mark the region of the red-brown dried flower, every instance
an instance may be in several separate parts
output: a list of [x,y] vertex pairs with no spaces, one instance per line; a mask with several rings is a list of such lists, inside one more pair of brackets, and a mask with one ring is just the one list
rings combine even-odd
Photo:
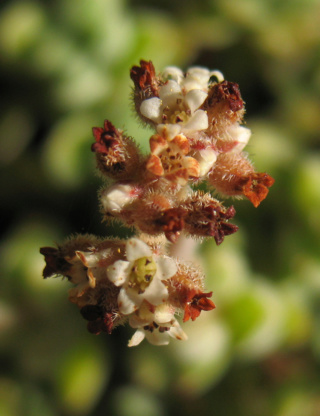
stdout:
[[191,317],[192,321],[193,321],[200,315],[201,311],[210,311],[216,307],[212,300],[207,299],[212,296],[212,292],[204,293],[198,292],[194,289],[191,289],[185,293],[185,301],[186,305],[185,305],[183,321],[184,322],[188,321]]
[[115,128],[113,124],[110,121],[106,120],[104,122],[104,128],[97,127],[93,127],[92,131],[95,138],[96,142],[92,144],[91,149],[94,152],[99,153],[103,155],[109,155],[113,153],[119,152],[119,146],[121,138],[121,134],[118,129]]
[[134,84],[136,89],[143,93],[144,99],[149,98],[152,96],[158,96],[158,91],[159,81],[155,73],[155,69],[152,61],[148,61],[140,60],[140,66],[133,66],[130,71],[130,76]]
[[176,242],[180,234],[184,227],[185,223],[184,219],[186,215],[185,209],[181,208],[172,208],[168,209],[162,213],[160,218],[156,221],[162,228],[164,232],[167,239],[172,243]]
[[235,225],[230,223],[227,221],[235,216],[235,208],[232,206],[227,209],[221,203],[210,196],[210,194],[204,194],[197,192],[190,198],[184,202],[184,207],[187,213],[185,220],[185,228],[190,235],[196,235],[204,237],[214,237],[217,245],[221,244],[225,236],[235,233],[239,228]]
[[244,113],[244,103],[241,97],[239,86],[235,83],[227,81],[212,85],[214,86],[209,90],[208,97],[200,108],[207,112],[209,125],[207,132],[210,134],[217,134],[218,131],[222,132],[228,123],[233,123],[241,120]]
[[242,189],[242,193],[251,201],[254,207],[258,207],[261,202],[265,199],[269,191],[269,187],[273,185],[275,181],[271,176],[266,173],[256,173],[254,172],[247,177],[243,181]]

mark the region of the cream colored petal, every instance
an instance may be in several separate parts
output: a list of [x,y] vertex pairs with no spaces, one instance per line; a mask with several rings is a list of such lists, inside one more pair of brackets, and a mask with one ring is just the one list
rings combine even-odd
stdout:
[[145,337],[145,331],[138,329],[134,334],[130,340],[129,339],[128,347],[131,347],[139,345],[144,339]]
[[184,159],[183,166],[187,169],[189,178],[190,177],[193,177],[198,178],[200,175],[200,170],[199,163],[195,158],[191,157],[185,157]]
[[97,267],[100,260],[103,260],[109,257],[111,250],[109,249],[99,251],[95,252],[90,252],[76,251],[77,256],[82,262],[86,267]]
[[171,326],[171,323],[174,318],[174,314],[171,307],[170,309],[167,304],[161,304],[155,308],[154,315],[154,319],[153,319],[157,324],[161,324],[164,326]]
[[206,99],[208,95],[207,93],[202,90],[198,89],[193,89],[187,93],[185,97],[185,101],[192,114],[201,106]]
[[149,246],[141,240],[136,238],[132,238],[127,242],[126,247],[126,255],[127,259],[131,262],[136,260],[142,257],[147,257],[152,256],[152,252]]
[[173,140],[176,136],[180,134],[181,130],[181,126],[178,124],[159,124],[157,127],[157,131],[161,136],[165,138],[169,141]]
[[210,71],[210,78],[214,76],[217,78],[218,83],[222,82],[224,81],[224,77],[222,73],[220,71],[216,70],[212,71]]
[[248,143],[251,136],[251,130],[248,128],[238,125],[234,126],[233,126],[229,129],[229,133],[232,137],[232,139],[238,143],[232,150],[232,153],[240,153]]
[[101,198],[101,202],[105,211],[108,212],[120,212],[126,204],[133,200],[136,196],[132,192],[134,188],[132,186],[123,184],[118,184],[112,186],[102,193]]
[[177,82],[179,84],[180,82],[184,77],[183,71],[179,68],[174,66],[168,66],[162,71],[161,75],[164,80],[173,80]]
[[175,261],[172,259],[168,257],[158,257],[157,259],[156,257],[156,262],[158,270],[158,275],[160,280],[165,280],[175,275],[177,271],[177,267]]
[[151,137],[149,141],[150,145],[150,150],[152,154],[159,155],[162,151],[168,147],[168,144],[167,139],[161,136],[163,135],[157,134],[152,136]]
[[122,287],[120,290],[118,297],[118,305],[120,313],[125,314],[123,315],[128,315],[132,313],[139,308],[140,304],[138,304],[128,295],[128,291],[127,289]]
[[170,341],[170,338],[168,333],[167,332],[169,331],[161,332],[161,333],[157,330],[152,331],[154,332],[146,331],[145,334],[146,338],[151,344],[159,346],[164,345],[168,345]]
[[200,172],[199,176],[201,177],[207,174],[215,162],[217,158],[217,154],[216,153],[212,148],[208,148],[200,150],[196,153],[194,157],[198,160],[199,164]]
[[151,155],[146,164],[146,169],[150,171],[152,173],[157,176],[163,176],[164,174],[164,169],[161,161],[159,157],[155,155]]
[[144,100],[141,104],[140,109],[141,114],[145,117],[157,123],[161,123],[161,110],[162,100],[157,97],[152,97],[152,98]]
[[188,337],[184,331],[181,328],[177,320],[175,318],[169,331],[169,335],[174,338],[178,340],[182,340],[184,341],[188,339]]
[[178,100],[184,99],[182,94],[180,85],[177,82],[170,80],[168,82],[161,87],[159,92],[159,96],[162,102],[162,108],[168,107],[172,109],[176,108],[177,103],[177,99]]
[[107,269],[107,275],[109,280],[116,286],[120,286],[124,284],[128,278],[129,276],[130,269],[131,263],[127,261],[119,260],[110,265]]
[[187,70],[186,77],[186,78],[191,77],[195,79],[200,83],[205,86],[208,82],[210,77],[210,72],[207,68],[203,67],[193,66],[195,67],[191,67]]
[[154,277],[150,285],[149,286],[141,296],[150,303],[155,306],[160,304],[164,302],[168,299],[168,290],[167,288],[162,282],[159,278],[157,273]]
[[170,80],[164,84],[160,89],[159,94],[160,99],[165,100],[163,99],[167,99],[167,97],[177,93],[181,94],[181,88],[179,84],[175,81],[174,80]]
[[193,115],[183,127],[183,131],[193,131],[206,130],[208,127],[208,118],[206,112],[202,110],[197,110]]

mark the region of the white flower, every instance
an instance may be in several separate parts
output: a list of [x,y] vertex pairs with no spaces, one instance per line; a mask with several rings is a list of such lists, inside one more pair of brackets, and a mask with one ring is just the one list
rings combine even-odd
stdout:
[[178,322],[175,318],[172,310],[168,305],[164,304],[157,306],[154,311],[150,311],[147,304],[143,303],[138,311],[129,317],[129,323],[131,327],[137,329],[134,335],[130,340],[128,345],[129,347],[136,346],[142,342],[145,337],[152,345],[166,345],[170,342],[170,337],[180,340],[186,340],[187,336],[181,328]]
[[208,82],[212,72],[203,68],[191,68],[184,78],[182,71],[174,67],[168,67],[164,72],[163,78],[168,80],[159,89],[159,97],[154,97],[144,100],[141,104],[140,111],[143,116],[151,120],[156,124],[169,124],[178,125],[182,132],[190,133],[194,131],[206,130],[208,127],[208,118],[206,112],[199,108],[208,96]]
[[117,184],[110,187],[102,193],[101,198],[101,202],[103,207],[106,212],[115,213],[119,213],[124,207],[127,204],[135,199],[138,195],[134,186],[127,184]]
[[131,238],[126,245],[126,254],[127,260],[118,260],[107,268],[107,275],[110,281],[116,286],[121,287],[118,297],[118,305],[120,313],[126,315],[130,314],[139,308],[143,300],[147,300],[150,304],[155,305],[165,302],[168,297],[168,289],[162,281],[172,277],[176,272],[177,268],[175,263],[171,258],[155,256],[148,245],[136,238]]

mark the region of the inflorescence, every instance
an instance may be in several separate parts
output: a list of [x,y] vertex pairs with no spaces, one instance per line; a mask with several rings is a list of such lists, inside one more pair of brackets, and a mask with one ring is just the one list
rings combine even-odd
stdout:
[[[266,196],[274,180],[268,174],[256,172],[244,151],[252,132],[241,124],[245,111],[238,84],[224,80],[221,72],[193,66],[185,73],[176,67],[168,67],[157,76],[152,62],[141,60],[139,66],[133,66],[129,74],[134,84],[133,95],[134,108],[141,121],[155,131],[150,138],[150,154],[143,154],[133,139],[106,120],[103,127],[93,127],[94,142],[90,149],[95,153],[98,170],[107,181],[99,196],[103,220],[116,221],[135,230],[135,236],[127,240],[97,237],[92,235],[78,235],[55,247],[44,247],[39,250],[45,257],[44,277],[64,276],[74,285],[69,291],[69,300],[78,306],[90,332],[96,334],[103,332],[110,334],[115,327],[126,322],[136,330],[129,342],[129,346],[137,345],[145,338],[154,345],[167,345],[171,337],[181,340],[188,339],[175,316],[182,315],[183,322],[196,319],[202,311],[210,311],[216,307],[211,299],[212,293],[205,290],[203,272],[191,254],[193,242],[213,238],[218,246],[225,237],[236,232],[239,227],[229,222],[235,215],[234,206],[226,207],[209,191],[225,196],[247,197],[256,208]],[[208,193],[197,189],[197,185],[207,184]]]

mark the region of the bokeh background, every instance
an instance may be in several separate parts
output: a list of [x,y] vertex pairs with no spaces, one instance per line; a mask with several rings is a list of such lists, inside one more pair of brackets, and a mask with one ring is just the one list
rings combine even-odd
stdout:
[[[318,416],[320,412],[320,35],[320,4],[318,0],[206,0],[200,1],[156,0],[2,0],[0,7],[0,154],[1,176],[0,375],[0,416],[149,416],[213,414],[219,416]],[[241,229],[218,247],[212,242],[203,243],[200,250],[207,273],[207,289],[212,291],[217,310],[202,314],[196,321],[183,325],[190,341],[184,343],[173,340],[168,347],[153,347],[145,342],[137,348],[129,349],[125,345],[132,333],[131,328],[121,327],[111,335],[90,336],[76,307],[67,301],[68,282],[57,279],[42,280],[43,259],[39,252],[39,246],[53,245],[71,234],[88,232],[100,235],[128,235],[125,229],[111,228],[101,224],[96,195],[101,182],[94,172],[94,156],[90,151],[92,126],[101,126],[105,117],[126,130],[147,150],[150,131],[142,129],[132,112],[129,98],[131,86],[128,70],[142,58],[153,61],[158,71],[168,65],[201,65],[222,71],[226,79],[239,83],[247,108],[246,123],[254,131],[248,149],[258,171],[266,171],[277,180],[266,199],[257,210],[247,201],[226,201],[235,206],[237,213],[234,221]]]

